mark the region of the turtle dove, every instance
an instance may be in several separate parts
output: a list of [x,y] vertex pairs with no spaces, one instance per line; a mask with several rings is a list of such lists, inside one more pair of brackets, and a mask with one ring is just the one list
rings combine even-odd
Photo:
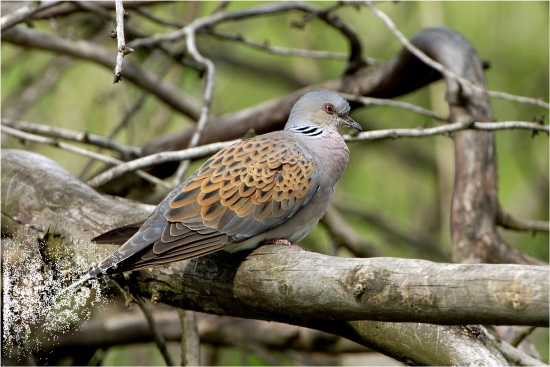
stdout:
[[236,143],[220,151],[209,159],[195,172],[164,199],[146,220],[113,230],[95,238],[97,243],[123,243],[121,247],[90,271],[85,278],[89,279],[103,273],[113,273],[194,258],[220,250],[235,251],[254,247],[263,242],[286,242],[295,243],[303,239],[313,228],[324,214],[337,182],[342,175],[348,163],[349,151],[338,129],[344,125],[361,131],[360,125],[348,116],[350,108],[348,102],[339,95],[333,92],[322,90],[305,94],[293,106],[284,130],[269,133]]

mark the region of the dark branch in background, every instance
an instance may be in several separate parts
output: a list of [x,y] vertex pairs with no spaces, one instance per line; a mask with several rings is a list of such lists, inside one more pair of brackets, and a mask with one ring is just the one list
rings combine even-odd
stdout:
[[[504,241],[496,229],[498,208],[497,189],[497,174],[494,136],[493,132],[468,130],[455,133],[454,137],[455,151],[455,182],[451,215],[451,223],[454,260],[458,262],[493,262],[539,264],[542,262],[524,254]],[[488,94],[479,91],[486,88],[481,63],[471,45],[457,33],[442,29],[436,33],[440,40],[441,47],[433,46],[423,51],[430,57],[437,60],[448,69],[454,70],[476,87],[471,89],[467,83],[460,84],[453,75],[446,77],[447,89],[447,97],[450,107],[450,123],[490,127],[494,124]],[[485,123],[480,121],[490,121]]]
[[328,230],[332,238],[338,246],[343,247],[350,251],[355,257],[363,258],[370,257],[377,257],[381,255],[378,249],[372,244],[366,242],[343,217],[338,210],[338,209],[331,204],[323,217],[321,222]]
[[[454,68],[439,62],[419,48],[406,38],[391,19],[384,13],[375,7],[372,1],[366,0],[365,3],[370,10],[386,24],[391,31],[405,47],[409,51],[415,55],[419,59],[426,64],[443,75],[445,79],[454,81],[459,83],[462,88],[471,89],[475,92],[485,94],[518,102],[525,103],[530,103],[543,108],[550,108],[550,104],[544,102],[540,100],[521,96],[514,96],[503,92],[493,93],[487,90],[485,86],[480,86],[468,79],[457,70],[453,70]],[[482,65],[481,60],[474,60]]]
[[505,228],[514,230],[518,231],[539,232],[550,232],[550,223],[545,221],[526,220],[513,217],[510,213],[506,212],[499,204],[497,214],[497,218],[498,224]]
[[394,241],[400,241],[409,245],[418,253],[426,257],[426,254],[430,254],[430,259],[438,260],[449,261],[449,256],[441,249],[441,245],[436,243],[431,239],[426,236],[420,236],[415,233],[404,232],[399,226],[391,223],[391,221],[381,217],[380,214],[369,211],[353,203],[352,199],[347,199],[335,204],[342,212],[351,214],[372,225],[382,232],[387,237]]
[[197,316],[195,312],[187,310],[178,310],[178,314],[180,321],[182,331],[181,334],[181,366],[200,366],[200,340],[198,328]]
[[[94,62],[107,68],[113,71],[115,64],[115,60],[113,60],[111,51],[92,43],[85,41],[74,41],[67,39],[63,39],[47,33],[19,27],[15,27],[2,33],[2,41],[6,41],[24,47],[41,49]],[[154,74],[137,66],[129,59],[125,64],[122,74],[126,80],[151,93],[175,110],[196,121],[200,115],[200,107],[194,99],[184,93],[173,84],[160,79]]]
[[[210,345],[232,347],[249,344],[254,341],[272,350],[284,350],[289,348],[300,351],[328,353],[365,353],[371,350],[345,339],[318,331],[286,324],[247,319],[226,317],[198,313],[198,328],[201,343]],[[37,359],[47,358],[50,362],[75,353],[85,348],[93,350],[104,349],[114,346],[128,344],[148,342],[152,341],[152,335],[148,324],[142,313],[132,312],[91,320],[83,325],[81,329],[59,335],[53,340],[36,339],[41,348],[41,352],[37,355]],[[183,335],[180,322],[176,311],[154,311],[153,315],[155,322],[166,340],[173,342],[180,341]]]

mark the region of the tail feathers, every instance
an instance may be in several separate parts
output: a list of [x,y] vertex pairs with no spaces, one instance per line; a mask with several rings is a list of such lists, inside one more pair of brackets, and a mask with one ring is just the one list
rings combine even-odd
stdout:
[[127,241],[138,231],[140,227],[144,224],[145,220],[143,220],[133,223],[111,230],[100,235],[92,239],[92,241],[98,244],[107,244],[122,245]]

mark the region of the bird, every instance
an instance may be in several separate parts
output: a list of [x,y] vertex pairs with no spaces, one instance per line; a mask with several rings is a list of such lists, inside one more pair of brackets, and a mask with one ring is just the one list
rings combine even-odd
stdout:
[[347,101],[337,93],[326,90],[318,90],[302,95],[294,105],[283,130],[262,134],[226,147],[211,157],[187,179],[176,187],[153,211],[146,220],[112,230],[92,239],[97,243],[123,244],[91,270],[78,283],[102,275],[150,267],[198,257],[221,250],[232,252],[252,248],[265,243],[295,244],[304,238],[315,226],[323,215],[333,194],[335,185],[345,171],[349,158],[349,149],[338,131],[342,126],[362,131],[361,126],[348,115],[350,107]]

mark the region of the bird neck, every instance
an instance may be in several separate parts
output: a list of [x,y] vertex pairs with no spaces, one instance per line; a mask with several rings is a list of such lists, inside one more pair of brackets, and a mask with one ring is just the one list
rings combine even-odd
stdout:
[[298,136],[317,139],[321,137],[325,134],[325,130],[318,125],[308,124],[301,124],[297,125],[293,125],[285,129],[297,135]]

